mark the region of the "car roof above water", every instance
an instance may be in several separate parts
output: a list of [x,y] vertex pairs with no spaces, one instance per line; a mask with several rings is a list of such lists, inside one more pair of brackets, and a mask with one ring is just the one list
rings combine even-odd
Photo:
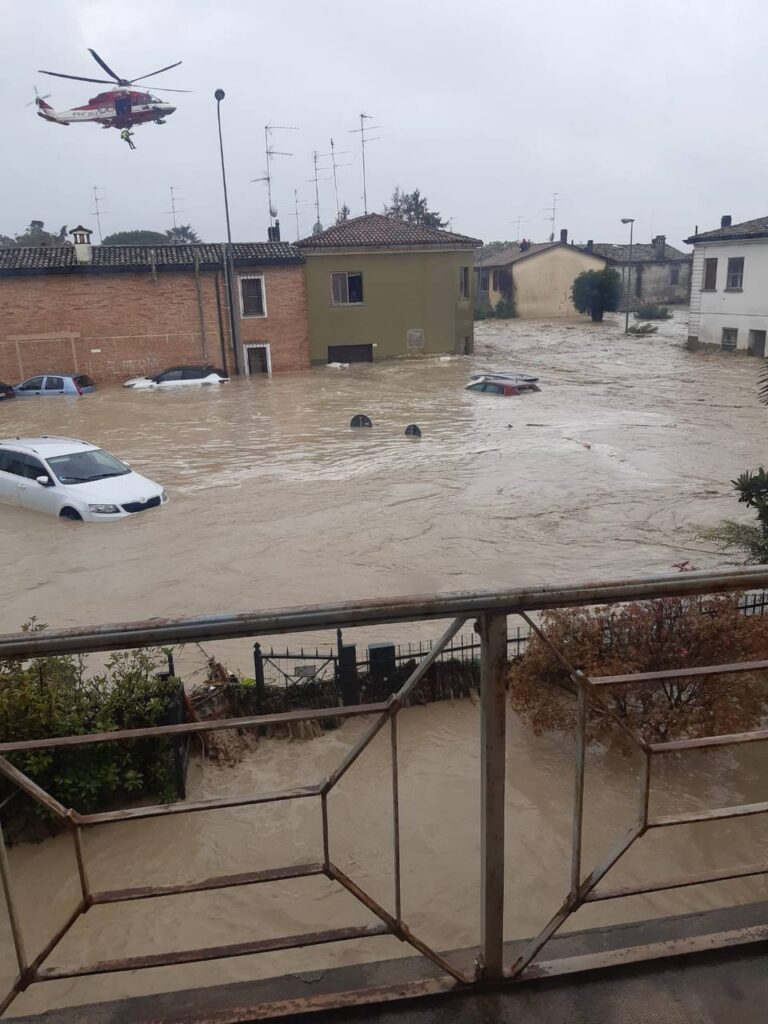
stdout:
[[96,446],[75,438],[59,436],[41,436],[39,437],[13,437],[0,439],[0,446],[8,445],[16,449],[20,449],[35,453],[44,457],[96,449]]

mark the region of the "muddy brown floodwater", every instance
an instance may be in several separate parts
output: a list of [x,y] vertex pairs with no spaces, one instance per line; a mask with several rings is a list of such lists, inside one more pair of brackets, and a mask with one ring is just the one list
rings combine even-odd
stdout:
[[[625,339],[618,317],[604,326],[560,321],[480,325],[475,357],[316,370],[189,393],[140,394],[108,386],[83,399],[20,400],[0,405],[0,435],[58,433],[94,440],[166,486],[172,501],[163,510],[111,525],[70,524],[8,508],[0,508],[0,631],[13,631],[31,615],[57,626],[445,590],[552,582],[664,571],[681,558],[711,567],[719,557],[696,537],[697,527],[748,515],[734,501],[730,479],[763,461],[766,412],[755,399],[756,362],[727,355],[685,352],[685,313],[681,310],[650,339]],[[479,939],[478,709],[464,702],[411,709],[400,714],[405,916],[415,931],[440,949],[471,945]],[[309,880],[97,908],[81,921],[54,958],[57,965],[370,922],[366,911],[323,879]],[[103,888],[163,883],[319,859],[320,814],[311,801],[109,825],[87,835],[93,886]],[[534,737],[509,714],[507,936],[527,935],[541,926],[565,893],[572,790],[571,745],[564,737]],[[396,940],[381,938],[355,944],[37,986],[13,1005],[17,1013],[131,993],[150,992],[408,954]],[[330,799],[332,854],[341,867],[391,905],[392,881],[388,744],[377,739]],[[758,861],[768,833],[758,817],[658,831],[628,856],[612,883]],[[263,741],[236,770],[192,763],[191,797],[279,788],[318,779],[339,761],[366,723],[351,719],[339,730],[309,742]],[[756,745],[747,751],[699,753],[665,763],[654,791],[654,813],[761,799],[766,760]],[[10,851],[31,950],[64,919],[76,899],[75,866],[66,836]],[[592,750],[587,789],[587,853],[594,860],[627,825],[637,801],[638,765],[630,759]],[[768,897],[764,881],[752,879],[589,906],[568,925],[580,927]],[[469,372],[490,368],[530,370],[541,375],[541,393],[509,400],[465,392]],[[360,639],[434,636],[436,624],[368,630]],[[250,642],[213,645],[230,665],[248,671]],[[7,924],[0,909],[0,984],[10,983],[12,957]],[[351,431],[347,423],[356,411],[372,416],[374,430]],[[421,442],[402,436],[411,421],[423,428]],[[331,640],[327,633],[306,635],[312,643]]]

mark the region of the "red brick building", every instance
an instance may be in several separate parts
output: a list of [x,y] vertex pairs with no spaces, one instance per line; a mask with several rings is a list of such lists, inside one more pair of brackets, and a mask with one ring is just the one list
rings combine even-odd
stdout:
[[225,247],[220,245],[90,246],[83,228],[74,246],[23,248],[0,248],[0,380],[14,384],[41,372],[87,373],[99,383],[155,372],[175,363],[211,363],[235,374],[306,369],[309,365],[304,259],[298,248],[283,242],[233,244],[237,352],[231,336],[224,266]]

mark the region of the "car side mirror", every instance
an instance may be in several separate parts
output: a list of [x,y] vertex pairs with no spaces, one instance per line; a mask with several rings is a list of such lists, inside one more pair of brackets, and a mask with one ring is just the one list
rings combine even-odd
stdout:
[[48,476],[42,475],[35,478],[37,483],[45,487],[52,486],[52,482]]

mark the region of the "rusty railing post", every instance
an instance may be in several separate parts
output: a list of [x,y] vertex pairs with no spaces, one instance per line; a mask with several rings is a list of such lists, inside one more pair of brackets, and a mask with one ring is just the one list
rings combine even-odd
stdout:
[[505,613],[484,612],[475,625],[481,637],[481,939],[480,961],[482,978],[487,981],[500,981],[503,976],[503,932],[505,844],[505,774],[507,617]]
[[253,646],[254,660],[254,674],[256,694],[256,708],[257,714],[263,714],[266,700],[264,667],[262,651],[260,643],[256,642]]

